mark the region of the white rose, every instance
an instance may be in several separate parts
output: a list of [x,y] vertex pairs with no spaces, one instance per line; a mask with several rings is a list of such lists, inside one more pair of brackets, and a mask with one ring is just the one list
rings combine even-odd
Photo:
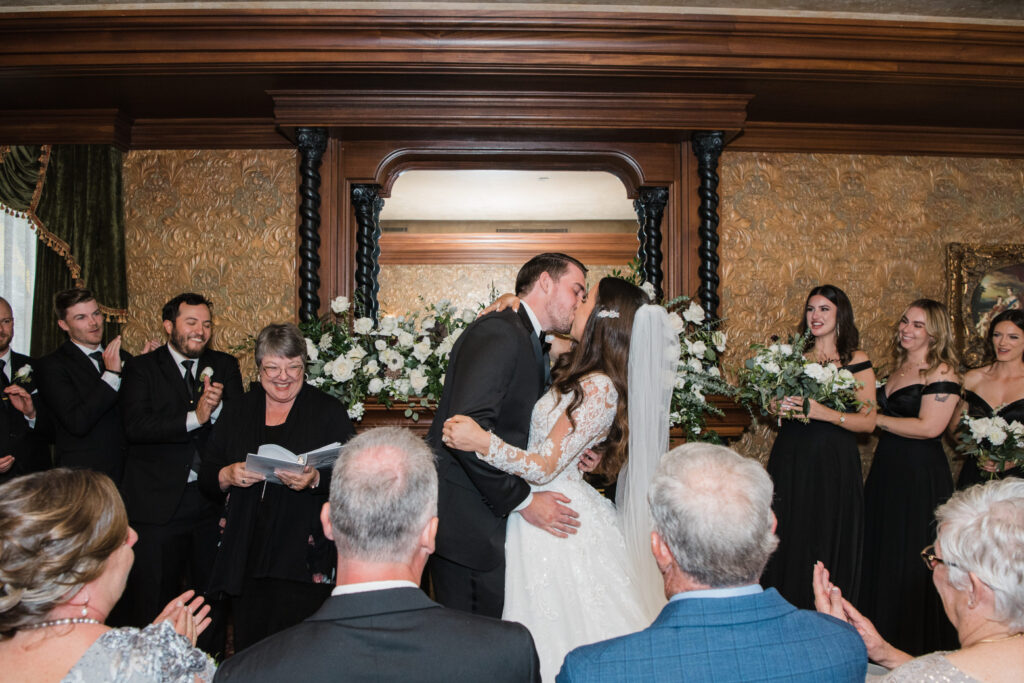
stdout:
[[767,372],[771,374],[778,374],[781,372],[781,368],[778,364],[773,361],[769,361],[761,364],[761,367]]
[[993,426],[989,431],[987,438],[995,447],[1003,444],[1007,437],[1007,433],[1001,428],[997,426]]
[[725,351],[726,346],[727,334],[722,331],[715,331],[712,335],[712,340],[718,352],[721,353]]
[[307,355],[310,361],[314,361],[318,360],[318,356],[319,352],[317,348],[309,338],[305,338],[307,353]]
[[400,348],[408,348],[412,346],[414,342],[414,336],[405,330],[398,330],[396,334],[398,344]]
[[379,370],[379,365],[377,359],[372,359],[367,361],[363,367],[364,373],[368,376],[377,374]]
[[822,382],[826,380],[829,376],[829,372],[819,363],[809,363],[803,368],[803,373],[815,381]]
[[475,320],[476,316],[476,312],[470,309],[463,309],[461,317],[462,321],[467,324],[471,323]]
[[396,393],[401,395],[406,396],[410,395],[411,391],[411,384],[408,378],[402,378],[394,381],[394,386]]
[[416,395],[420,395],[426,387],[428,383],[428,378],[423,372],[418,369],[414,369],[409,373],[409,378],[412,390],[414,391]]
[[710,366],[706,371],[707,374],[716,377],[720,377],[721,373],[720,369],[716,366]]
[[705,310],[695,301],[691,301],[687,309],[683,314],[683,318],[690,323],[699,324],[705,320]]
[[784,355],[788,356],[793,354],[793,349],[792,345],[788,344],[780,344],[779,347],[779,352]]
[[641,284],[640,288],[646,293],[649,298],[653,300],[656,294],[656,292],[653,284],[649,282],[645,282]]
[[363,403],[358,402],[351,406],[348,410],[348,417],[352,420],[360,420],[363,416],[365,412],[365,408]]
[[[15,379],[24,379],[28,377],[31,373],[32,369],[31,365],[26,364],[17,371],[14,376]],[[210,374],[212,375],[212,370],[210,370]]]
[[430,339],[424,338],[419,343],[415,344],[412,351],[412,355],[421,363],[426,361],[430,357],[432,350],[429,340]]
[[325,379],[324,377],[315,377],[307,380],[307,384],[316,387],[320,387],[324,383]]
[[687,347],[688,352],[693,356],[703,358],[707,350],[705,342],[699,340],[690,344],[688,342]]
[[423,331],[429,330],[433,328],[435,324],[435,317],[429,316],[422,320],[420,327]]
[[379,330],[382,335],[391,335],[398,329],[398,320],[392,316],[386,316],[380,321]]
[[329,371],[333,380],[337,382],[346,382],[353,378],[355,365],[352,360],[345,357],[339,357],[324,367],[326,372],[329,365]]
[[670,327],[676,335],[682,333],[685,328],[685,323],[678,313],[673,312],[668,314],[668,322]]
[[382,352],[388,348],[387,341],[380,339],[374,341],[374,346],[377,351]]
[[360,346],[354,346],[347,352],[346,356],[354,360],[360,360],[364,358],[367,354],[366,350]]
[[331,309],[334,313],[340,315],[349,309],[349,301],[347,297],[343,296],[338,296],[331,301],[330,304]]
[[354,331],[358,334],[368,334],[373,328],[373,320],[367,317],[361,317],[356,320],[353,325]]
[[687,364],[693,371],[698,372],[703,372],[703,366],[699,358],[691,358]]
[[369,394],[376,395],[380,393],[384,386],[384,382],[379,378],[374,377],[369,381],[367,390]]

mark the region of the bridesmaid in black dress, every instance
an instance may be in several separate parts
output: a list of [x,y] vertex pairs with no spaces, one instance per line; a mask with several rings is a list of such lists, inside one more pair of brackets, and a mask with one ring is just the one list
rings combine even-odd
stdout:
[[956,634],[946,616],[928,570],[918,553],[935,540],[934,509],[952,495],[953,483],[948,461],[940,439],[958,404],[960,387],[955,368],[958,366],[948,314],[943,304],[923,298],[912,303],[901,317],[893,342],[893,370],[886,384],[878,389],[878,428],[883,429],[865,487],[865,538],[864,583],[860,609],[875,625],[882,636],[898,648],[915,655],[957,648]]
[[[776,588],[788,601],[801,608],[814,609],[813,597],[809,582],[815,561],[821,561],[833,568],[833,581],[846,594],[857,595],[860,585],[863,530],[862,468],[855,432],[871,432],[875,425],[874,397],[875,377],[870,360],[859,348],[859,337],[849,299],[841,289],[831,285],[822,285],[811,290],[805,303],[804,317],[798,329],[800,334],[811,332],[806,354],[809,359],[824,364],[829,363],[850,370],[863,386],[857,394],[865,406],[858,412],[842,413],[811,400],[809,423],[784,418],[766,467],[775,485],[774,511],[778,520],[779,546],[762,576],[763,586]],[[780,413],[801,411],[803,397],[788,397],[780,403]]]
[[[990,325],[985,348],[987,365],[967,372],[964,378],[963,411],[972,417],[1001,417],[1008,422],[1016,421],[1024,423],[1024,310],[1007,310],[996,316]],[[996,472],[996,464],[989,462],[982,472],[975,458],[969,458],[964,464],[957,482],[957,488],[961,489],[996,478],[1001,479],[1007,476],[1021,477],[1024,473],[1020,465],[1009,468],[1003,472]],[[962,412],[957,410],[950,424],[951,430],[956,432]]]

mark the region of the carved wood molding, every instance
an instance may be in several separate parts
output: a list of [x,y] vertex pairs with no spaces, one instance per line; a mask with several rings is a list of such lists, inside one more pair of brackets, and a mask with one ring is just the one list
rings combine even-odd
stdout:
[[272,149],[293,148],[295,144],[280,132],[271,118],[186,118],[182,119],[137,119],[131,127],[131,148],[136,149]]
[[14,110],[0,111],[0,142],[12,144],[111,144],[123,150],[128,149],[131,137],[131,120],[116,109],[68,109],[64,110]]
[[844,124],[788,123],[750,121],[746,125],[742,134],[731,141],[728,146],[729,151],[743,151],[823,153],[889,154],[1000,157],[1024,157],[1024,132],[1011,130],[966,129],[947,127],[903,126],[879,126]]
[[401,264],[448,264],[463,263],[520,265],[538,253],[554,251],[569,253],[587,264],[618,264],[627,262],[636,255],[638,244],[636,235],[607,233],[513,234],[469,233],[449,234],[404,234],[386,233],[381,236],[379,262],[384,265]]
[[302,126],[330,126],[341,131],[393,129],[473,130],[510,129],[574,131],[649,132],[663,133],[670,140],[687,138],[685,131],[702,128],[730,131],[734,135],[743,127],[751,95],[689,94],[640,92],[607,94],[582,92],[564,93],[502,91],[471,91],[451,92],[423,91],[271,91],[277,125],[287,128]]

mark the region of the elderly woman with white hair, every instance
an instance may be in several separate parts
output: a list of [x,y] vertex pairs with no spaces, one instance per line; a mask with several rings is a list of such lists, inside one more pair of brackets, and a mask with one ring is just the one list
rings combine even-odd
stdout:
[[1024,680],[1024,480],[1012,478],[977,486],[955,493],[949,501],[937,508],[938,530],[936,544],[921,551],[922,559],[933,573],[933,580],[947,615],[956,629],[961,646],[960,650],[931,653],[915,659],[886,642],[869,621],[841,596],[839,589],[830,583],[827,570],[819,563],[814,572],[814,592],[818,610],[846,620],[858,629],[873,661],[892,669],[882,681],[941,680],[955,682],[985,681],[994,683]]

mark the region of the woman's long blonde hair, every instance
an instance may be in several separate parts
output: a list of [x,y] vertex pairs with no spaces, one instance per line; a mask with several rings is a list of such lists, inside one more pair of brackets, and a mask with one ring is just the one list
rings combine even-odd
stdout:
[[[932,299],[922,298],[914,301],[907,306],[905,312],[913,308],[918,308],[925,312],[925,329],[930,338],[926,357],[927,367],[920,371],[922,378],[943,364],[947,365],[953,373],[959,374],[959,359],[954,344],[954,338],[947,309],[943,304]],[[898,320],[892,336],[890,349],[893,366],[890,371],[896,371],[907,359],[908,353],[900,343],[899,324]]]

